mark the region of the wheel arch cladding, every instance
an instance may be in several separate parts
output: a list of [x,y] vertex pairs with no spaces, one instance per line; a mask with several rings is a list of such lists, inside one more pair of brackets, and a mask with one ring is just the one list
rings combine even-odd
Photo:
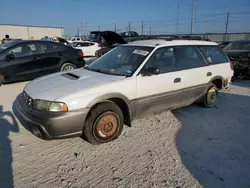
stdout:
[[89,107],[92,109],[95,106],[101,103],[108,102],[112,102],[116,104],[121,110],[123,114],[124,117],[124,121],[125,125],[131,126],[131,114],[129,106],[129,100],[124,96],[120,94],[109,94],[99,97],[95,100],[91,102],[88,106]]
[[218,89],[222,89],[223,87],[223,78],[219,76],[214,77],[213,80],[212,78],[210,82],[214,84],[217,88]]

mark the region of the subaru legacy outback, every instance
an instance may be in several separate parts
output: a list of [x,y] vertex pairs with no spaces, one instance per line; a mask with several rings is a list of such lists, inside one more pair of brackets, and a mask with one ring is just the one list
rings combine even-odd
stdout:
[[217,94],[220,89],[229,87],[233,73],[233,69],[228,58],[220,49],[216,43],[206,41],[184,40],[169,40],[151,40],[137,41],[118,46],[91,64],[83,68],[53,74],[36,79],[27,84],[23,91],[17,98],[14,107],[16,115],[24,126],[35,135],[43,139],[55,139],[82,136],[89,142],[93,144],[99,144],[108,142],[115,139],[121,134],[124,124],[131,126],[132,120],[138,117],[159,112],[168,109],[174,109],[189,105],[195,102],[199,102],[205,107],[210,108],[215,106],[218,98]]

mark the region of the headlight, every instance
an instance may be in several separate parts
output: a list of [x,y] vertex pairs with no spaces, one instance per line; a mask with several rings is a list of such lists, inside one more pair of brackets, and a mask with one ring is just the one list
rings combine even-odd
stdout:
[[66,104],[59,102],[54,102],[43,100],[34,100],[33,107],[36,109],[44,111],[57,112],[67,112],[68,110],[68,108]]

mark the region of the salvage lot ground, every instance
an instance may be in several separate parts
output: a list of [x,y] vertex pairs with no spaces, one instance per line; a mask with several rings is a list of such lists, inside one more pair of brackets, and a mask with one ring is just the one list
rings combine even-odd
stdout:
[[230,88],[221,92],[217,108],[205,109],[195,105],[170,112],[166,112],[134,121],[132,128],[125,128],[118,140],[104,145],[96,146],[90,145],[79,138],[51,141],[44,141],[37,138],[28,132],[13,118],[12,109],[12,104],[17,94],[21,92],[26,83],[19,83],[7,85],[0,87],[0,117],[0,188],[11,187],[13,181],[16,188],[35,187],[87,187],[101,187],[105,188],[124,187],[197,187],[214,188],[218,187],[237,188],[250,188],[250,81],[237,81]]

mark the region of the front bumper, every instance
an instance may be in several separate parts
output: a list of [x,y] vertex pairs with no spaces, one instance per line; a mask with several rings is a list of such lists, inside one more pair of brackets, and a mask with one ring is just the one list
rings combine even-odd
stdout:
[[42,139],[49,140],[54,139],[74,137],[82,135],[82,131],[85,119],[90,109],[84,109],[75,111],[67,112],[59,112],[53,113],[36,110],[32,108],[26,103],[22,94],[19,94],[14,104],[14,108],[13,109],[16,116],[25,128],[32,133],[38,137]]

